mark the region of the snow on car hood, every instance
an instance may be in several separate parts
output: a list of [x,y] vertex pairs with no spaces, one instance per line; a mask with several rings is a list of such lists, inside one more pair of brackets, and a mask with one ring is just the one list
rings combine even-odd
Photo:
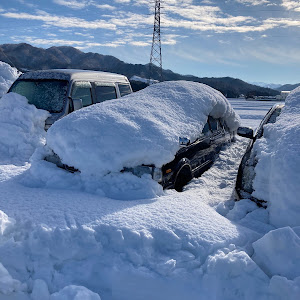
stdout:
[[256,176],[253,183],[254,191],[253,195],[258,198],[267,201],[270,218],[270,222],[277,227],[288,226],[300,226],[300,203],[299,199],[300,191],[300,156],[299,152],[300,138],[300,89],[298,86],[286,99],[285,106],[281,114],[278,118],[275,124],[268,124],[264,126],[264,136],[255,143],[254,149],[257,154],[258,162],[255,168]]
[[221,93],[206,85],[194,82],[178,81],[176,82],[165,82],[153,85],[145,89],[122,98],[93,105],[75,112],[60,120],[51,127],[47,134],[47,144],[62,160],[65,164],[76,167],[84,174],[95,174],[104,175],[110,172],[117,172],[126,167],[132,167],[143,164],[153,164],[159,167],[172,160],[179,148],[178,137],[187,137],[192,141],[196,139],[207,120],[208,115],[218,118],[223,118],[229,128],[233,131],[239,126],[239,117],[234,111],[227,100]]

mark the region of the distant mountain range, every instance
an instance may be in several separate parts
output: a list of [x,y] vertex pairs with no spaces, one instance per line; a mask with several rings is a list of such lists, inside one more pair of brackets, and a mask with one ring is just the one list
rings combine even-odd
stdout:
[[284,84],[286,85],[278,84],[269,83],[259,82],[253,82],[250,84],[252,84],[263,87],[268,88],[269,88],[280,91],[290,91],[294,89],[299,86],[300,86],[300,83],[296,84]]
[[[68,46],[53,47],[46,49],[34,47],[24,42],[19,44],[6,44],[0,45],[0,60],[18,68],[21,71],[28,70],[51,69],[63,68],[82,69],[105,71],[116,73],[123,74],[129,78],[148,78],[149,65],[135,64],[126,63],[112,56],[89,52],[85,53],[75,48]],[[204,83],[220,91],[227,97],[237,97],[242,94],[248,95],[274,96],[280,93],[278,90],[262,87],[252,84],[247,83],[239,79],[229,77],[215,78],[201,78],[190,75],[183,75],[175,73],[170,70],[163,70],[163,74],[164,80],[183,80],[194,81]],[[143,88],[148,84],[138,80],[131,80],[134,91]],[[151,78],[159,80],[159,69],[154,67]]]
[[276,88],[276,90],[281,91],[291,91],[296,88],[300,86],[300,83],[296,83],[298,84],[287,84],[283,85],[278,88]]

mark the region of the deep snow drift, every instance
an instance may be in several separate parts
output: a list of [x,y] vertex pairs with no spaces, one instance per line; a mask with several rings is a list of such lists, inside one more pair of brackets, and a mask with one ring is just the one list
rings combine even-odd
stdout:
[[[186,298],[190,300],[225,299],[232,300],[251,299],[298,299],[300,294],[299,227],[277,229],[269,223],[268,211],[258,207],[248,199],[235,203],[231,195],[240,159],[247,143],[245,139],[240,138],[235,142],[225,147],[211,169],[200,178],[193,180],[182,194],[172,190],[163,192],[160,197],[133,200],[131,192],[126,191],[127,182],[122,176],[116,181],[107,180],[104,184],[117,194],[125,194],[133,201],[119,201],[86,192],[76,174],[70,174],[39,158],[43,149],[39,148],[31,159],[35,164],[28,163],[27,157],[20,157],[26,164],[12,166],[13,157],[8,155],[9,164],[0,163],[0,300],[100,300],[143,299],[174,300]],[[17,119],[10,118],[13,128],[16,124],[25,131],[32,127],[27,124],[39,124],[36,128],[42,128],[40,110],[30,114],[32,108],[23,101],[16,101],[15,106],[10,108],[26,112]],[[129,179],[143,197],[148,187],[136,184]],[[24,139],[14,139],[14,149],[24,147]],[[6,131],[0,131],[0,142],[6,135]],[[27,123],[17,123],[26,116]]]
[[209,114],[215,118],[222,118],[231,131],[235,131],[239,125],[239,117],[234,111],[225,97],[219,92],[203,84],[183,81],[176,82],[165,82],[149,86],[145,89],[122,98],[104,102],[84,108],[69,115],[55,123],[49,130],[47,134],[47,144],[62,160],[66,164],[78,169],[85,175],[105,175],[111,172],[119,172],[125,167],[135,167],[142,164],[161,166],[166,163],[173,160],[176,153],[179,149],[179,137],[188,137],[193,143],[200,134]]
[[8,64],[1,61],[0,62],[0,98],[7,92],[13,82],[18,78],[21,73],[15,68],[13,68]]
[[257,156],[258,162],[255,168],[256,175],[253,184],[254,191],[253,195],[258,198],[268,202],[268,208],[270,215],[270,222],[277,227],[290,226],[300,226],[300,153],[299,149],[300,143],[300,88],[296,88],[286,99],[285,106],[281,114],[278,118],[275,124],[268,124],[264,126],[264,136],[255,143],[254,150]]
[[45,121],[49,114],[48,112],[37,109],[34,105],[29,105],[27,99],[24,97],[14,93],[10,93],[4,95],[0,100],[0,163],[5,164],[13,163],[16,164],[21,164],[29,161],[29,159],[37,147],[45,144],[45,139],[46,133],[44,129],[45,125]]

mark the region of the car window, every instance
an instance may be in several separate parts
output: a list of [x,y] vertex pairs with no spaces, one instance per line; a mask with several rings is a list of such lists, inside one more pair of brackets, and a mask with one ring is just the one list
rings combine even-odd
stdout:
[[256,134],[256,138],[261,138],[263,135],[263,128],[265,124],[271,123],[275,123],[278,116],[280,115],[282,108],[279,107],[275,109],[267,121],[263,121],[266,123],[260,125],[258,129]]
[[122,97],[131,93],[131,90],[129,84],[118,84],[119,89],[121,97]]
[[103,85],[103,82],[102,84],[97,82],[95,82],[96,103],[99,103],[108,100],[115,99],[117,98],[115,86],[111,85]]
[[35,105],[39,109],[47,110],[47,111],[55,113],[62,111],[65,102],[67,91],[68,85],[68,81],[60,80],[37,80],[34,79],[30,80],[19,80],[14,83],[9,92],[14,92],[26,97],[28,99],[28,103]]
[[208,122],[204,125],[202,132],[202,134],[207,135],[211,133],[210,128]]
[[82,99],[83,108],[84,107],[92,104],[91,90],[91,86],[90,82],[80,81],[82,82],[76,82],[73,84],[71,96],[74,99]]
[[227,128],[227,127],[224,120],[223,119],[219,119],[220,127],[221,129],[226,130]]
[[218,120],[213,118],[210,116],[209,116],[208,120],[210,127],[210,128],[213,132],[218,130],[219,129],[219,125]]
[[275,123],[277,118],[280,114],[282,109],[280,108],[275,109],[274,111],[267,122],[268,123]]

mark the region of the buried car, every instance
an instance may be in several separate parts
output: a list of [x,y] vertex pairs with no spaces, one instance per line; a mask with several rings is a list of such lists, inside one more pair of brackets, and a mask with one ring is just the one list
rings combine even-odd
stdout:
[[95,71],[70,69],[54,69],[52,70],[47,70],[33,71],[22,74],[13,84],[10,88],[8,92],[14,92],[27,98],[29,104],[35,105],[38,109],[42,109],[47,111],[51,114],[45,123],[46,131],[54,122],[70,113],[83,107],[102,102],[107,100],[119,98],[133,92],[126,76],[112,73]]
[[252,194],[254,190],[253,187],[253,181],[255,177],[255,168],[257,164],[257,160],[256,153],[253,148],[256,142],[263,137],[264,131],[264,126],[267,124],[275,123],[283,108],[285,104],[275,104],[267,113],[261,122],[255,133],[253,131],[251,128],[243,127],[238,127],[237,134],[243,137],[249,138],[250,140],[245,153],[241,161],[238,171],[236,182],[236,191],[239,199],[246,198],[250,199],[257,203],[260,206],[266,206],[266,201],[255,197]]
[[206,85],[194,82],[176,81],[154,84],[141,91],[128,95],[121,101],[112,100],[82,109],[71,114],[55,123],[49,130],[47,134],[47,146],[56,154],[48,156],[46,160],[53,162],[72,171],[79,170],[83,176],[101,177],[116,172],[130,172],[138,176],[151,176],[165,188],[174,188],[179,191],[190,179],[201,174],[209,167],[224,144],[232,140],[239,125],[239,117],[234,111],[228,101],[221,93]]

